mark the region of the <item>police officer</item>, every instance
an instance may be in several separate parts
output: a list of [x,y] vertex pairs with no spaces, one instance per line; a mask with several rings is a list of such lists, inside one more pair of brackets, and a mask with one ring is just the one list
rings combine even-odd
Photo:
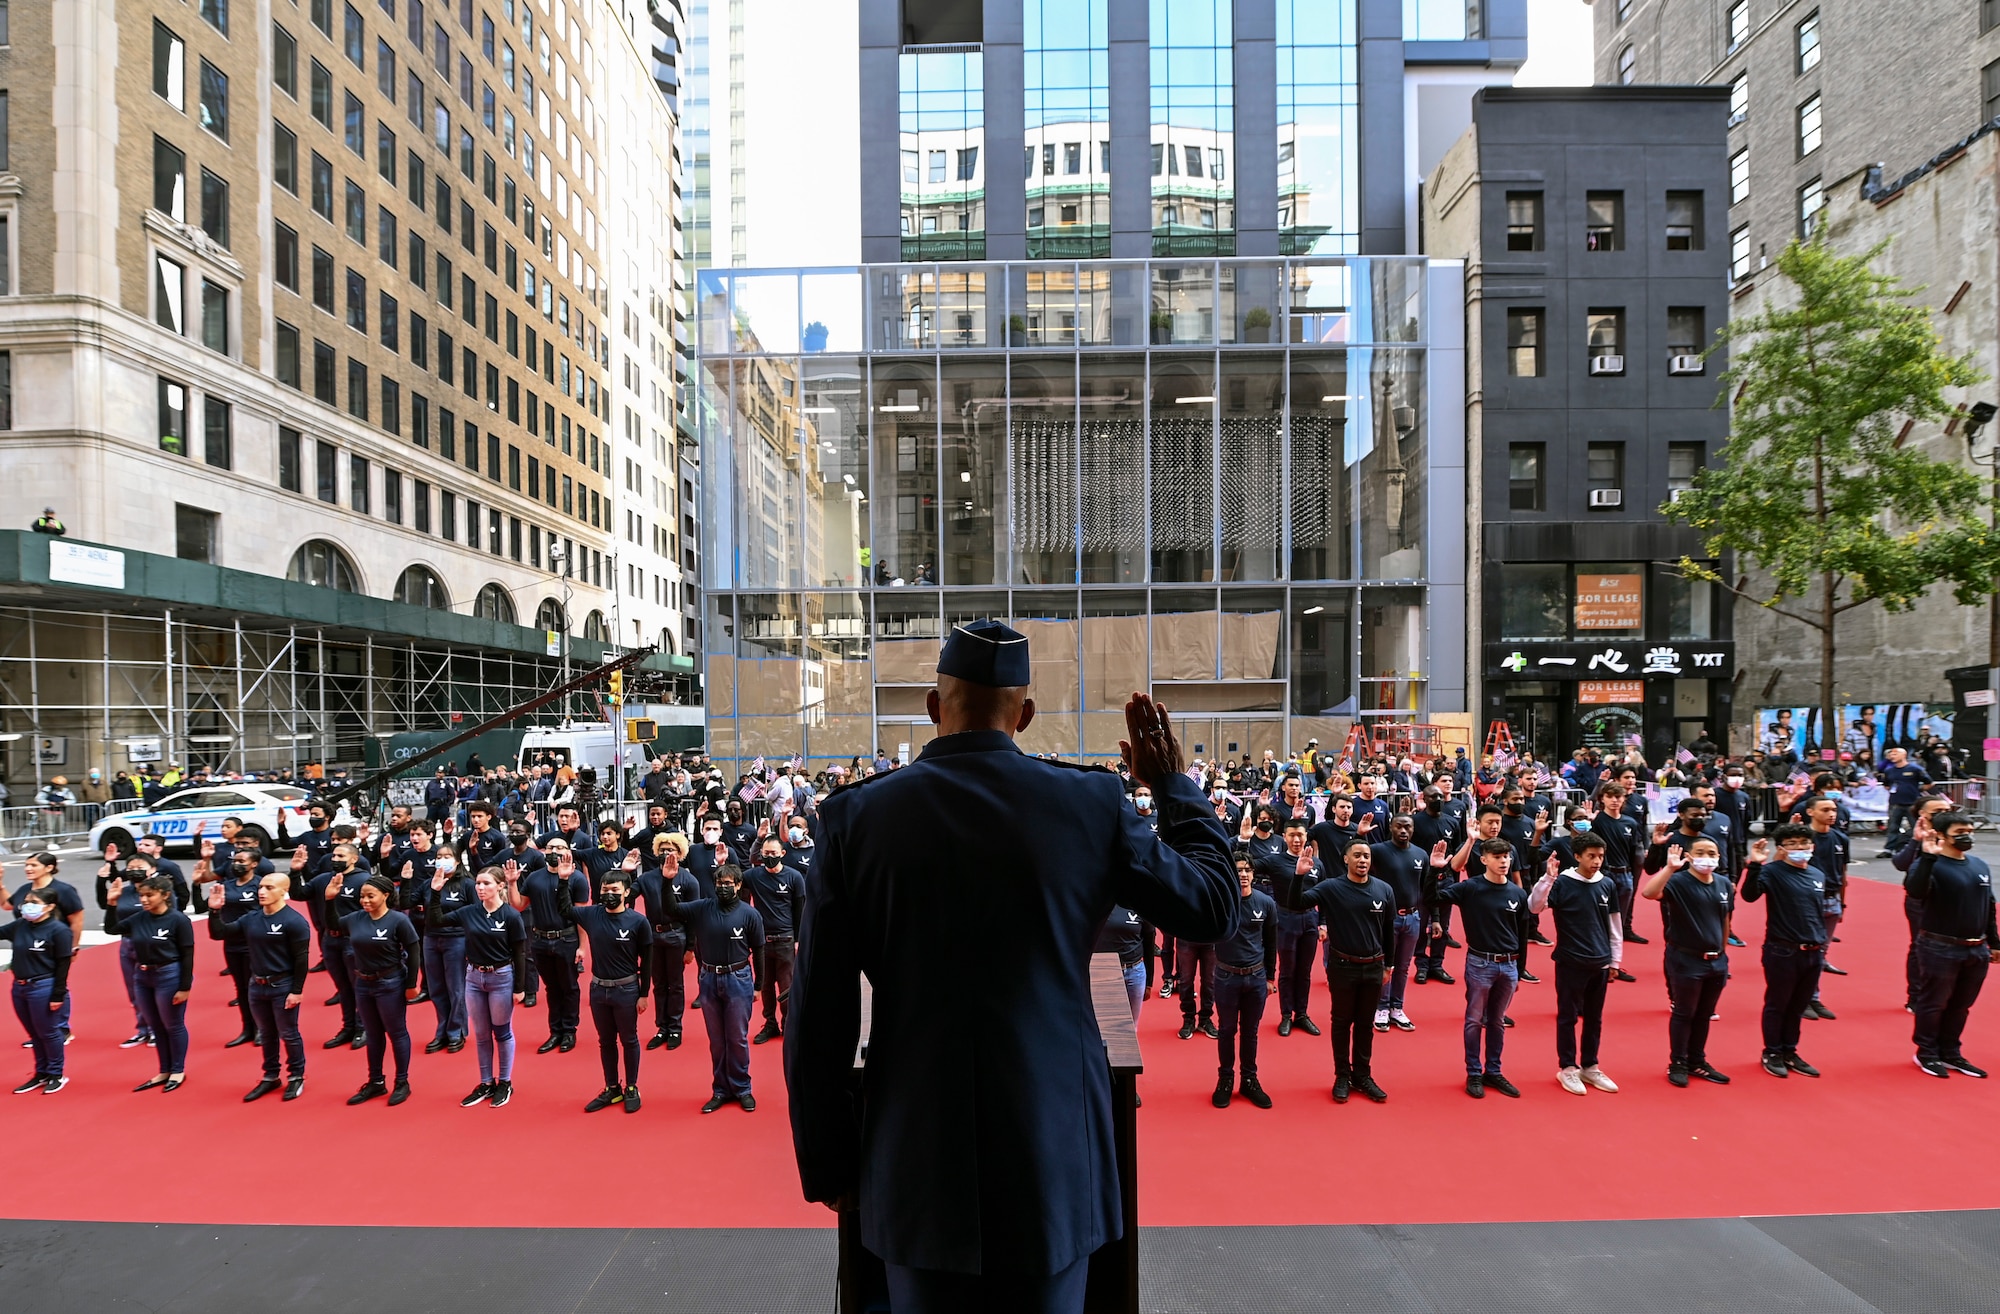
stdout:
[[[1616,977],[1623,956],[1618,886],[1602,870],[1609,844],[1594,827],[1567,840],[1572,863],[1566,870],[1560,856],[1549,854],[1543,875],[1529,895],[1531,912],[1552,911],[1557,944],[1551,954],[1557,999],[1558,1083],[1573,1095],[1585,1095],[1590,1087],[1613,1094],[1619,1088],[1598,1066],[1603,1009],[1609,982]],[[1580,1062],[1577,1033],[1579,1021],[1582,1029]]]
[[[1228,837],[1189,776],[1167,712],[1142,693],[1128,702],[1125,759],[1159,804],[1158,833],[1128,808],[1115,773],[1027,757],[1012,741],[1034,718],[1026,637],[994,622],[955,627],[941,654],[927,709],[940,731],[910,766],[831,794],[820,807],[820,860],[811,885],[786,1055],[795,1148],[807,1199],[858,1205],[861,1242],[886,1263],[891,1306],[901,1314],[980,1307],[1071,1313],[1081,1309],[1089,1254],[1120,1235],[1120,1188],[1112,1135],[1110,1080],[1088,986],[1089,949],[1112,906],[1126,906],[1170,934],[1209,943],[1235,934],[1242,893],[1230,870]],[[985,946],[991,979],[977,992],[937,990],[937,947],[971,927],[1008,927]],[[874,984],[864,1126],[852,1092],[862,973]],[[961,877],[939,880],[939,855],[949,855]]]
[[[599,879],[596,903],[580,906],[575,902],[574,857],[564,857],[557,862],[558,908],[569,922],[580,927],[589,938],[592,976],[590,1002],[606,1087],[585,1105],[585,1112],[595,1112],[619,1103],[627,1114],[639,1112],[642,1102],[638,1079],[641,1051],[637,1028],[638,1015],[648,1007],[652,931],[647,918],[631,907],[627,891],[638,867],[638,851],[627,849],[619,867],[605,872]],[[625,1061],[621,1083],[619,1059],[621,1045]]]
[[580,1020],[578,931],[573,920],[564,916],[561,906],[565,896],[572,904],[589,899],[588,880],[577,868],[567,843],[559,838],[547,841],[543,856],[568,874],[561,874],[547,866],[506,871],[507,899],[515,910],[526,915],[530,953],[535,969],[548,993],[548,1036],[536,1052],[545,1053],[558,1049],[566,1053],[574,1048]]
[[712,1113],[733,1100],[749,1113],[757,1108],[749,1077],[748,1026],[757,981],[763,972],[764,921],[758,910],[741,901],[742,875],[734,863],[724,863],[715,870],[716,896],[681,903],[672,886],[662,886],[663,904],[686,925],[700,976],[698,1007],[703,1011],[712,1064],[712,1093],[701,1112]]
[[1705,1052],[1711,1021],[1728,977],[1727,924],[1733,904],[1734,885],[1720,868],[1722,847],[1711,837],[1699,834],[1684,850],[1679,843],[1668,844],[1661,867],[1641,884],[1640,897],[1661,902],[1666,946],[1662,961],[1671,997],[1669,1082],[1685,1088],[1695,1076],[1719,1085],[1731,1080],[1711,1065]]
[[[1316,1037],[1321,1032],[1308,1015],[1313,962],[1321,938],[1318,912],[1302,895],[1326,876],[1308,837],[1310,817],[1294,815],[1283,819],[1283,849],[1275,855],[1255,848],[1249,850],[1259,887],[1271,895],[1277,907],[1279,1036],[1288,1036],[1295,1026]],[[1264,1006],[1260,1001],[1257,1007],[1260,1017]]]
[[1986,861],[1969,855],[1974,841],[1971,819],[1962,813],[1946,811],[1931,818],[1930,832],[1922,839],[1923,855],[1912,865],[1906,891],[1924,906],[1918,940],[1919,984],[1915,1007],[1916,1064],[1926,1074],[1942,1078],[1953,1072],[1976,1078],[1989,1075],[1963,1057],[1961,1036],[1986,976],[1992,951],[2000,946],[1991,873]]
[[[341,928],[352,961],[359,1018],[363,1026],[369,1078],[347,1102],[351,1107],[388,1094],[391,1107],[409,1099],[408,1071],[412,1046],[406,1022],[407,1004],[416,997],[422,947],[410,918],[392,907],[396,894],[394,883],[383,873],[369,875],[357,890],[358,909],[341,917]],[[392,1091],[383,1078],[385,1050],[393,1054],[395,1079]]]
[[[1520,1091],[1502,1073],[1506,1011],[1516,989],[1518,967],[1534,922],[1525,892],[1509,878],[1516,851],[1512,842],[1496,835],[1476,842],[1482,872],[1474,878],[1436,886],[1426,904],[1433,907],[1456,906],[1461,912],[1467,946],[1464,968],[1466,999],[1464,1026],[1467,1095],[1481,1099],[1489,1089],[1517,1099]],[[1462,853],[1450,860],[1455,864],[1462,860]],[[1441,930],[1433,923],[1433,935]]]
[[805,904],[805,876],[785,863],[785,846],[780,839],[773,835],[761,841],[759,864],[743,873],[744,885],[764,921],[765,939],[761,991],[764,1025],[751,1042],[759,1045],[782,1036],[784,1023],[789,1021],[794,968],[795,931]]
[[[1797,1055],[1802,1019],[1816,991],[1826,949],[1823,910],[1826,876],[1814,864],[1814,836],[1811,828],[1789,823],[1777,827],[1772,840],[1759,839],[1751,846],[1749,867],[1744,874],[1741,894],[1746,903],[1770,895],[1761,957],[1766,986],[1762,1017],[1763,1047],[1761,1066],[1772,1076],[1784,1078],[1795,1072],[1817,1078],[1819,1071]],[[1772,841],[1779,850],[1773,862]]]
[[[112,877],[108,891],[110,906],[105,929],[133,945],[135,997],[157,1051],[158,1073],[135,1088],[134,1093],[162,1087],[170,1094],[184,1083],[189,1039],[184,1017],[193,979],[194,941],[191,920],[176,907],[173,880],[152,870],[149,859],[137,854],[127,864],[125,877]],[[124,897],[128,884],[137,888],[136,905],[128,907]]]
[[685,1007],[685,964],[687,948],[685,925],[674,912],[664,890],[670,885],[681,903],[702,897],[692,874],[680,865],[689,848],[687,837],[676,832],[658,834],[653,840],[655,865],[642,869],[637,878],[637,893],[652,924],[651,979],[655,995],[656,1034],[647,1041],[646,1049],[677,1049],[682,1042],[682,1024]]
[[[1370,874],[1386,883],[1393,893],[1396,914],[1389,956],[1390,976],[1384,979],[1374,1018],[1374,1031],[1386,1032],[1391,1025],[1407,1033],[1416,1027],[1405,1011],[1405,992],[1423,928],[1423,885],[1427,869],[1426,850],[1414,845],[1415,818],[1409,814],[1397,814],[1389,823],[1387,841],[1372,844]],[[1442,862],[1442,849],[1435,855]]]
[[[1268,995],[1277,993],[1280,949],[1279,907],[1270,895],[1254,887],[1254,867],[1245,855],[1235,859],[1241,906],[1236,933],[1214,944],[1213,984],[1218,998],[1218,1082],[1211,1099],[1215,1108],[1227,1109],[1235,1092],[1260,1109],[1269,1109],[1273,1102],[1258,1080],[1258,1031]],[[1318,865],[1306,855],[1300,861]],[[1240,1055],[1240,1086],[1236,1075]],[[1303,828],[1296,832],[1303,842]]]
[[1394,946],[1397,921],[1396,893],[1389,884],[1371,875],[1373,848],[1363,839],[1352,840],[1344,856],[1342,876],[1322,880],[1303,892],[1303,900],[1318,909],[1326,959],[1336,1078],[1331,1092],[1336,1103],[1347,1103],[1351,1089],[1357,1089],[1379,1104],[1387,1095],[1372,1076],[1373,1031],[1370,1022],[1390,974],[1388,955]]
[[[295,1100],[303,1093],[307,1055],[298,1024],[298,1011],[307,974],[312,929],[306,918],[289,905],[290,878],[275,872],[258,879],[256,908],[225,924],[212,915],[209,922],[212,937],[242,943],[247,949],[251,1008],[262,1043],[263,1077],[244,1097],[244,1103],[257,1100],[280,1088],[280,1049],[282,1045],[286,1067],[283,1100]],[[225,891],[219,883],[209,886],[208,905],[212,913],[225,907]]]

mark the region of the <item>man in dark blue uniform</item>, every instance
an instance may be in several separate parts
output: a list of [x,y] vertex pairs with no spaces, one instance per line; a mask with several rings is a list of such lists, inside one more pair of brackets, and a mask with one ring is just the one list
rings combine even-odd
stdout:
[[[1128,908],[1169,933],[1208,944],[1234,935],[1241,901],[1225,833],[1185,767],[1167,712],[1139,693],[1127,705],[1126,762],[1158,800],[1157,832],[1127,806],[1117,774],[1025,756],[1012,740],[1033,718],[1026,639],[1002,624],[980,621],[952,631],[927,708],[940,733],[910,766],[832,793],[820,808],[819,861],[809,888],[786,1052],[794,1140],[805,1197],[837,1207],[858,1205],[862,1243],[886,1263],[891,1306],[900,1314],[938,1310],[1081,1311],[1090,1254],[1123,1233],[1113,1139],[1110,1076],[1091,1000],[1088,960],[1097,934],[1114,905]],[[969,993],[937,990],[938,953],[969,928],[1007,928],[989,939],[987,988]],[[871,1036],[861,1093],[853,1083],[863,971],[873,985]]]

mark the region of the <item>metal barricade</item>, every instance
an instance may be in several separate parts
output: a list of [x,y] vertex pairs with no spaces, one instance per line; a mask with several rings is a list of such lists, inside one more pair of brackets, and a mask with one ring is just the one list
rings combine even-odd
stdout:
[[137,809],[141,805],[138,799],[121,799],[100,803],[73,803],[57,808],[36,804],[0,808],[0,852],[26,853],[44,849],[74,849],[86,842],[90,829],[106,816]]

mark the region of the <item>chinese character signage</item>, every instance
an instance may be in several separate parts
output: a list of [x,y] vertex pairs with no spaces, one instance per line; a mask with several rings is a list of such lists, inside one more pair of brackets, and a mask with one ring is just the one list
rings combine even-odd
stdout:
[[1640,574],[1579,574],[1576,581],[1575,628],[1578,632],[1634,633],[1643,630],[1642,579]]
[[1637,683],[1648,677],[1700,679],[1726,678],[1734,674],[1734,643],[1725,641],[1654,642],[1626,640],[1530,641],[1486,643],[1486,674],[1488,679],[1571,680],[1618,684]]

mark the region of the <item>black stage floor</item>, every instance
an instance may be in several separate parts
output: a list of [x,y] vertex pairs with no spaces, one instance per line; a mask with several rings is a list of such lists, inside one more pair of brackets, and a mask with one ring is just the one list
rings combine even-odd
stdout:
[[[1697,1220],[1436,1226],[1150,1228],[1141,1235],[1145,1314],[1287,1314],[1291,1311],[1366,1310],[1373,1314],[1678,1314],[1795,1311],[1807,1314],[1983,1314],[2000,1309],[2000,1211]],[[456,1228],[257,1228],[0,1220],[0,1308],[25,1314],[125,1310],[185,1314],[235,1310],[417,1314],[624,1314],[628,1311],[728,1311],[732,1314],[833,1314],[834,1233],[830,1230],[513,1229],[465,1218]]]

